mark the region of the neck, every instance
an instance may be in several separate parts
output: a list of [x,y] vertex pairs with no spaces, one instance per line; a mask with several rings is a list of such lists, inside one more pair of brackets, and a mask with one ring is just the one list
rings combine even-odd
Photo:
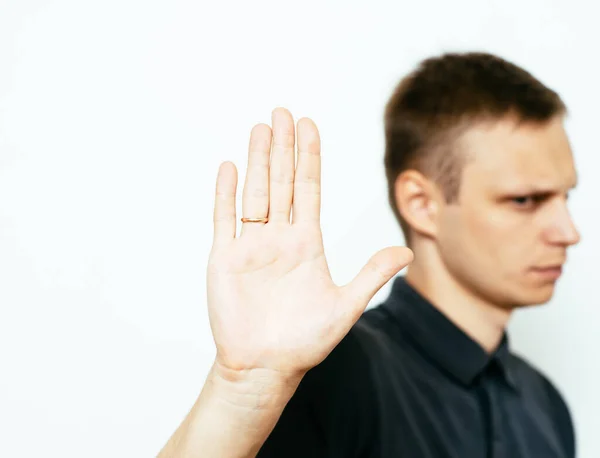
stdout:
[[493,352],[499,345],[511,314],[510,310],[493,305],[471,292],[452,277],[438,258],[424,260],[415,253],[415,259],[409,268],[405,278],[408,283],[451,321],[489,353]]

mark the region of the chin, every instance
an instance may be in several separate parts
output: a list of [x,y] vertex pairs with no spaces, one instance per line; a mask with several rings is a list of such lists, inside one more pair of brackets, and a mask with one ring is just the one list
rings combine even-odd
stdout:
[[543,305],[547,303],[552,299],[555,290],[555,286],[553,283],[540,286],[525,288],[516,295],[518,298],[516,302],[515,308]]

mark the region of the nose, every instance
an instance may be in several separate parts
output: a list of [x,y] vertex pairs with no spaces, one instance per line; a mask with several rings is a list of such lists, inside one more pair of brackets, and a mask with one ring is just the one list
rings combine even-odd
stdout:
[[555,207],[555,211],[553,215],[551,228],[547,233],[547,238],[550,243],[566,246],[574,245],[580,242],[581,236],[574,223],[573,219],[567,206],[566,200],[561,200]]

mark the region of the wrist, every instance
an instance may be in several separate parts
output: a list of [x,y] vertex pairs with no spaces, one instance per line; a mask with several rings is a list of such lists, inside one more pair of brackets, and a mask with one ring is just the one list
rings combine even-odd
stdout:
[[211,391],[221,400],[236,407],[257,411],[264,410],[279,409],[287,403],[297,388],[304,374],[285,374],[274,370],[262,368],[245,369],[241,370],[227,368],[215,360],[207,379],[211,386]]

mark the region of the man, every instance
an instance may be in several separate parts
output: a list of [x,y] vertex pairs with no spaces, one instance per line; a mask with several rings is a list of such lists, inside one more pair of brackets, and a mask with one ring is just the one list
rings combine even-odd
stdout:
[[[500,58],[484,53],[448,54],[426,60],[399,84],[386,107],[386,165],[390,201],[411,249],[389,248],[377,253],[349,286],[333,286],[323,254],[319,224],[319,143],[315,125],[305,119],[298,121],[298,165],[294,171],[293,124],[289,112],[274,110],[272,135],[268,126],[259,125],[252,132],[243,207],[242,235],[236,240],[234,219],[235,169],[226,163],[219,172],[215,210],[215,241],[208,269],[209,314],[217,348],[217,359],[195,406],[160,456],[279,457],[523,457],[575,457],[575,441],[570,413],[558,392],[544,376],[509,351],[505,328],[514,309],[549,301],[570,247],[580,239],[567,210],[567,194],[576,185],[576,174],[563,120],[566,108],[558,95],[524,70]],[[406,277],[396,277],[388,300],[362,314],[376,291],[411,261]]]

